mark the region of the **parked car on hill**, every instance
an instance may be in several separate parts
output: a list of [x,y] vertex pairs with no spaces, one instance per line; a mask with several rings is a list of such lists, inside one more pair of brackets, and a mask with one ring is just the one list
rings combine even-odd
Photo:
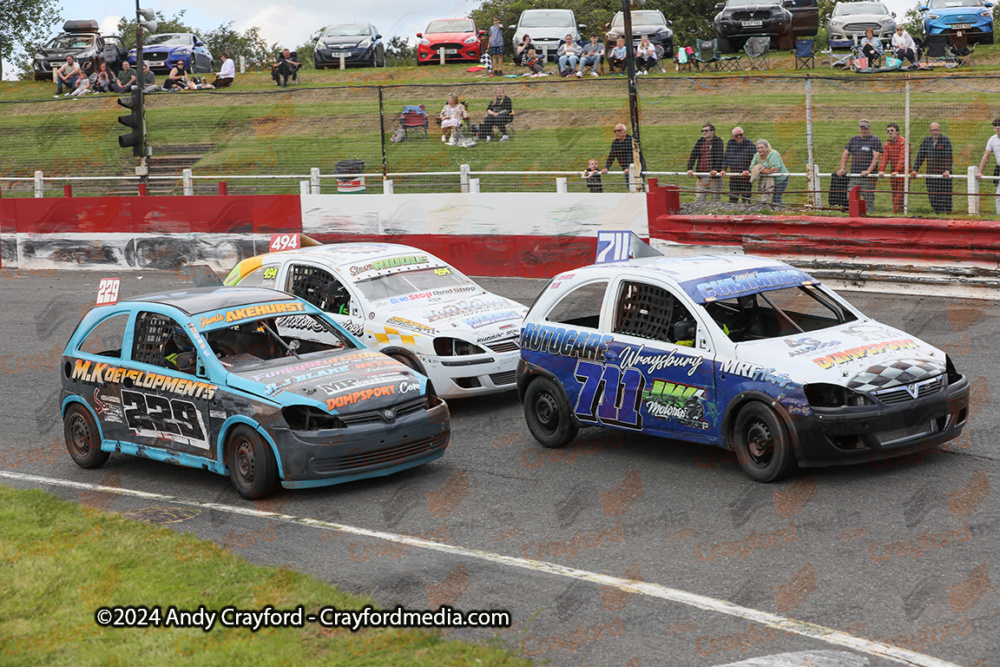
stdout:
[[64,23],[63,32],[50,40],[34,54],[32,68],[35,81],[52,80],[54,70],[65,64],[67,56],[73,56],[84,72],[88,75],[98,69],[100,62],[105,62],[111,70],[117,72],[126,56],[122,41],[118,35],[101,35],[97,20],[69,20]]
[[67,450],[81,468],[99,468],[114,451],[229,476],[240,495],[255,499],[267,495],[276,483],[296,490],[389,475],[442,457],[450,437],[449,410],[423,375],[365,346],[311,304],[276,290],[217,287],[184,289],[117,302],[117,281],[113,297],[84,315],[63,352],[61,406]]
[[440,63],[439,51],[444,49],[446,62],[478,62],[482,54],[486,52],[486,31],[477,29],[472,19],[465,18],[461,19],[448,19],[431,21],[423,33],[418,33],[417,59],[418,65]]
[[523,11],[516,26],[510,24],[509,29],[513,30],[512,44],[515,48],[522,43],[524,33],[528,34],[536,48],[538,54],[547,53],[550,60],[557,60],[556,54],[561,43],[563,43],[567,34],[573,35],[573,40],[579,42],[585,39],[580,32],[586,30],[586,24],[578,24],[573,9],[529,9]]
[[880,2],[869,2],[843,2],[836,4],[827,22],[829,47],[834,48],[849,48],[864,38],[867,29],[871,27],[876,38],[886,45],[891,41],[895,26],[895,14],[889,11],[885,5]]
[[749,38],[755,36],[769,36],[773,47],[783,50],[791,50],[794,46],[795,38],[816,35],[818,31],[818,9],[817,0],[728,0],[724,3],[714,5],[718,13],[714,20],[720,51],[729,52],[741,49]]
[[[632,46],[633,50],[639,43],[645,34],[653,44],[663,47],[666,58],[670,58],[674,53],[674,34],[671,28],[673,22],[666,20],[660,10],[636,10],[631,12],[632,30]],[[624,12],[618,12],[606,27],[605,43],[607,52],[616,46],[617,39],[624,36],[625,31],[624,22]]]
[[328,26],[317,36],[314,51],[314,62],[316,69],[339,67],[340,57],[344,56],[345,66],[353,65],[375,67],[385,67],[386,63],[385,47],[381,35],[373,25],[366,23],[352,23],[350,24],[337,24]]
[[923,36],[942,34],[951,35],[963,34],[970,42],[990,44],[994,43],[994,23],[991,9],[994,3],[981,0],[931,0],[926,4],[917,8],[923,14],[922,29]]
[[[146,36],[143,43],[143,58],[153,72],[160,73],[168,72],[178,63],[182,63],[189,73],[210,73],[214,71],[214,58],[201,38],[192,33],[163,33]],[[128,60],[132,66],[136,66],[136,51],[134,47],[128,54]]]

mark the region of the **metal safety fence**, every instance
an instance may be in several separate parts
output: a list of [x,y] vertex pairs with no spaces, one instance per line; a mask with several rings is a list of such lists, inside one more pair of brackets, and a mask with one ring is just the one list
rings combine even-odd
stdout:
[[[147,96],[146,120],[151,148],[149,189],[152,194],[214,194],[222,180],[232,194],[310,192],[429,192],[588,191],[588,181],[580,176],[592,159],[605,168],[616,123],[629,123],[628,93],[625,77],[507,78],[448,85],[409,84],[323,88],[293,87],[273,91],[157,93]],[[875,190],[874,213],[887,214],[896,208],[910,215],[937,215],[927,194],[927,182],[944,180],[923,160],[916,178],[909,177],[931,123],[938,123],[951,148],[952,212],[966,213],[969,201],[995,194],[994,160],[991,156],[980,183],[976,171],[999,112],[1000,76],[752,76],[744,75],[706,78],[638,77],[640,134],[647,175],[682,187],[682,201],[694,200],[695,182],[686,172],[703,124],[711,123],[724,144],[739,126],[748,142],[767,139],[791,174],[784,197],[785,205],[839,208],[831,193],[831,174],[838,171],[847,142],[859,133],[858,120],[869,119],[873,135],[885,147],[887,124],[896,123],[909,144],[902,166],[885,165],[885,177],[866,182]],[[115,95],[0,103],[0,188],[4,196],[60,195],[68,183],[77,195],[136,194],[135,157],[118,147],[116,137],[126,130],[114,120],[125,111],[115,103]],[[438,119],[450,93],[456,94],[469,115],[454,143],[443,141]],[[487,108],[502,87],[514,111],[505,124],[490,123]],[[604,192],[626,192],[628,184],[617,161],[600,180]],[[892,173],[901,174],[894,186],[904,201],[892,197]],[[993,216],[993,202],[982,204],[982,214]],[[845,171],[858,169],[848,158]]]

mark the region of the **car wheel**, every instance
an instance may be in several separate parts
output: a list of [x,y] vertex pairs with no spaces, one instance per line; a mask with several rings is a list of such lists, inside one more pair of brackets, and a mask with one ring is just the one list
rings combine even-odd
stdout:
[[796,469],[796,460],[790,446],[790,440],[784,425],[772,409],[759,402],[752,402],[741,409],[734,424],[733,441],[739,463],[744,472],[757,481],[766,483],[780,480]]
[[101,450],[101,439],[98,427],[92,418],[88,410],[79,404],[72,404],[67,409],[64,419],[64,433],[67,449],[74,462],[81,467],[86,469],[99,467],[105,463],[109,457],[109,453]]
[[277,467],[270,449],[257,433],[247,426],[238,424],[231,432],[227,440],[227,461],[233,486],[242,497],[249,499],[259,499],[268,495],[277,481]]
[[525,393],[524,403],[525,417],[529,430],[535,439],[544,446],[550,448],[562,447],[571,442],[576,436],[578,429],[570,414],[568,405],[562,400],[562,395],[555,383],[547,378],[539,377],[530,383]]

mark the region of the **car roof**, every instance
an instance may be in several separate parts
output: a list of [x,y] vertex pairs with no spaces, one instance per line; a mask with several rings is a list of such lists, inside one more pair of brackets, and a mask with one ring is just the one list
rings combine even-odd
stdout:
[[305,246],[298,249],[266,254],[265,264],[277,257],[284,261],[288,259],[306,257],[314,259],[321,259],[333,266],[338,267],[394,257],[404,254],[420,254],[444,262],[430,253],[418,248],[399,244],[374,242],[370,243],[360,242],[310,246]]
[[241,307],[261,303],[295,300],[294,296],[274,290],[265,288],[225,287],[205,287],[203,288],[192,288],[152,294],[130,299],[126,302],[154,303],[174,307],[189,315],[194,315],[221,309]]
[[[799,285],[820,283],[804,272],[792,266],[771,258],[751,255],[712,255],[706,254],[674,257],[650,257],[592,265],[578,270],[567,272],[581,275],[606,276],[624,267],[673,283],[698,303],[706,303],[717,299],[734,297],[744,294]],[[758,280],[758,272],[765,274],[782,273],[771,275],[767,281]]]

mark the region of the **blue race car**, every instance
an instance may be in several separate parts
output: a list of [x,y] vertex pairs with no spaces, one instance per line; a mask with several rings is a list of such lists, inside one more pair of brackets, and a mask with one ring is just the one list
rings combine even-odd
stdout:
[[903,332],[871,320],[806,273],[773,259],[746,255],[663,257],[625,231],[606,239],[599,232],[597,264],[556,275],[533,304],[522,326],[518,387],[530,433],[545,447],[559,447],[571,442],[580,426],[597,425],[733,449],[743,470],[756,481],[771,482],[788,475],[796,468],[882,460],[926,449],[960,436],[968,417],[970,384],[944,352]]
[[247,499],[266,496],[277,482],[294,489],[329,485],[395,473],[442,457],[450,437],[449,409],[423,375],[376,351],[370,350],[311,304],[268,288],[191,288],[94,308],[82,319],[63,352],[61,368],[63,420],[68,451],[77,464],[87,469],[103,465],[113,451],[229,475],[236,490]]
[[[214,59],[203,40],[193,33],[164,33],[150,35],[143,41],[143,59],[154,73],[168,73],[177,63],[181,63],[187,71],[194,74],[201,73],[212,73],[214,69]],[[136,51],[134,47],[127,55],[131,66],[136,67]]]
[[922,30],[925,40],[928,35],[964,35],[970,43],[979,43],[992,44],[994,40],[994,31],[992,9],[993,3],[982,0],[931,0],[917,9],[923,13]]

